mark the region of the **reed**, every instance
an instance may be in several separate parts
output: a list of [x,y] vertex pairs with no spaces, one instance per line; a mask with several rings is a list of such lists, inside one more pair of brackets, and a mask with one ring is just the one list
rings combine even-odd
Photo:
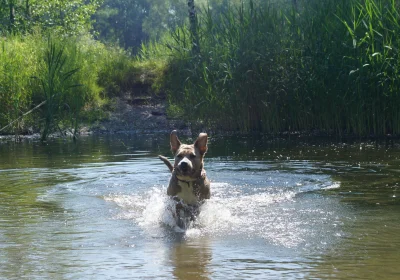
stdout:
[[[43,140],[49,133],[59,128],[64,131],[69,130],[75,137],[82,122],[92,121],[103,114],[102,108],[113,95],[107,91],[99,79],[106,76],[113,76],[114,70],[106,67],[110,61],[114,61],[118,59],[117,51],[113,51],[102,44],[94,40],[90,36],[68,37],[62,37],[52,36],[51,43],[48,42],[47,35],[38,32],[33,34],[9,36],[0,39],[0,129],[7,126],[1,133],[27,133],[31,128],[35,131],[41,130]],[[45,105],[38,108],[35,107],[45,101]],[[134,60],[125,56],[127,62]],[[28,116],[25,112],[31,112]]]
[[[20,116],[25,109],[28,108],[31,101],[32,93],[30,89],[31,82],[30,75],[36,71],[37,67],[36,64],[35,66],[37,50],[29,46],[25,46],[24,40],[20,38],[12,36],[7,40],[0,38],[0,126],[3,127]],[[13,124],[10,130],[16,134],[19,134],[21,128],[27,120],[21,120]]]
[[221,14],[215,14],[209,9],[204,9],[199,18],[198,30],[200,53],[191,52],[189,27],[185,26],[175,30],[163,44],[168,47],[169,56],[168,67],[165,83],[172,104],[181,108],[187,117],[204,121],[211,125],[217,125],[225,129],[239,130],[243,132],[256,131],[275,133],[286,131],[308,131],[317,130],[337,134],[376,135],[399,134],[399,58],[400,28],[399,3],[393,0],[298,0],[295,7],[292,1],[249,1],[227,9]]
[[[74,111],[76,106],[81,107],[82,103],[78,95],[74,95],[69,101],[66,95],[71,94],[73,88],[81,85],[77,84],[71,83],[74,74],[78,72],[80,68],[69,69],[66,67],[67,57],[64,52],[64,46],[58,44],[49,39],[48,45],[45,53],[43,67],[39,70],[39,75],[34,77],[38,81],[41,91],[41,95],[46,102],[42,112],[42,119],[43,121],[41,135],[41,141],[45,141],[49,134],[55,131],[64,114],[65,108],[68,111]],[[72,100],[74,102],[67,102]]]

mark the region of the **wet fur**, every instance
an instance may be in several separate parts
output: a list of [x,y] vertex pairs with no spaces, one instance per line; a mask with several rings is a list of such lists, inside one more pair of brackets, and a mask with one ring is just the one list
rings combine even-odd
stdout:
[[159,155],[159,159],[163,161],[167,166],[172,173],[174,167],[173,166],[171,163],[168,159],[168,158],[165,157],[161,155]]
[[167,194],[178,201],[176,212],[179,220],[179,214],[184,204],[188,205],[192,208],[194,207],[198,208],[203,201],[210,198],[210,182],[207,177],[204,167],[204,156],[207,151],[207,145],[208,137],[206,133],[200,133],[196,141],[192,144],[182,144],[177,136],[177,132],[175,130],[171,132],[170,139],[171,150],[174,155],[174,165],[164,156],[158,156],[167,166],[171,172],[171,176],[167,190]]

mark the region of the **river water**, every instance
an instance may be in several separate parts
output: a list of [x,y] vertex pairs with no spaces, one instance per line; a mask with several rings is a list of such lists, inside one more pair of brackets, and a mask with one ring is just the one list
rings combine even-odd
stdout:
[[57,139],[44,144],[34,141],[20,143],[0,142],[0,279],[400,279],[400,145],[395,142],[363,142],[343,143],[324,140],[300,139],[275,140],[259,137],[220,137],[211,134],[205,167],[212,184],[212,198],[203,205],[196,223],[185,231],[177,229],[168,209],[170,202],[165,193],[170,174],[166,166],[156,157],[159,153],[170,157],[168,135],[144,135],[140,136],[94,136],[81,138],[78,143]]

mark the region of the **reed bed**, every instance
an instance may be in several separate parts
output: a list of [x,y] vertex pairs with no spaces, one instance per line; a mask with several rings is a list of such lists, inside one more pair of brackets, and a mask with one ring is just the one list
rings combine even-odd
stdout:
[[169,67],[164,80],[172,106],[181,109],[187,117],[205,122],[216,127],[244,132],[257,131],[272,133],[315,130],[337,135],[348,134],[363,136],[375,135],[400,134],[400,88],[399,77],[400,17],[398,0],[307,0],[283,1],[243,1],[241,5],[230,7],[220,15],[209,9],[202,10],[198,19],[199,52],[193,53],[188,26],[176,29],[162,44],[168,47]]

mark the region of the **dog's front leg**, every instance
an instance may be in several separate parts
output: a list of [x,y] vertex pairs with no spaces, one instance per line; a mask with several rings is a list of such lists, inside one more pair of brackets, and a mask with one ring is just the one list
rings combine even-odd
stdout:
[[185,224],[184,220],[185,216],[184,210],[185,212],[184,206],[180,200],[176,205],[175,210],[176,208],[176,222],[179,228],[185,229]]

